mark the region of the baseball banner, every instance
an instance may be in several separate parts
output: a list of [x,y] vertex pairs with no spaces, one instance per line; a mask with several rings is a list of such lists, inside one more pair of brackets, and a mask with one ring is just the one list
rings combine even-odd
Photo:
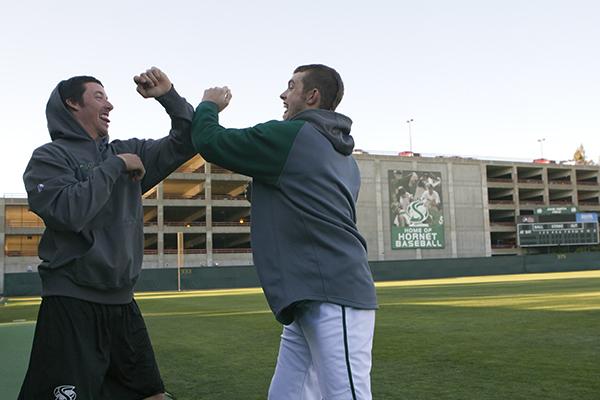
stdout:
[[391,249],[414,249],[418,248],[433,249],[441,249],[445,247],[442,193],[442,179],[441,172],[394,170],[388,170],[388,176],[390,203]]

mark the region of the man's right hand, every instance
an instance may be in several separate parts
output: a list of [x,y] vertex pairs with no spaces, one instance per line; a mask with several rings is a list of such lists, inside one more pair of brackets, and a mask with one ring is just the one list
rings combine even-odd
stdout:
[[145,98],[153,97],[154,98],[159,97],[167,93],[172,88],[172,84],[167,75],[158,68],[156,67],[152,67],[145,72],[135,76],[133,79],[137,86],[137,91]]
[[210,101],[216,104],[220,113],[224,108],[226,108],[230,101],[232,96],[229,88],[225,86],[226,87],[215,87],[206,89],[203,96],[202,101]]
[[138,155],[131,153],[124,153],[116,155],[120,158],[125,162],[126,169],[129,173],[130,177],[135,181],[140,181],[146,173],[145,168],[141,160]]

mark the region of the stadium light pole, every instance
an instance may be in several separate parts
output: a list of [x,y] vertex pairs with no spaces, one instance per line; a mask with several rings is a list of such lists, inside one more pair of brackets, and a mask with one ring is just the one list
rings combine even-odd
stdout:
[[541,155],[541,159],[545,158],[544,157],[543,150],[543,143],[546,139],[544,138],[540,138],[542,139],[538,139],[536,140],[540,143]]
[[412,154],[412,138],[411,127],[411,123],[415,120],[411,118],[405,122],[408,124],[409,136],[409,149]]

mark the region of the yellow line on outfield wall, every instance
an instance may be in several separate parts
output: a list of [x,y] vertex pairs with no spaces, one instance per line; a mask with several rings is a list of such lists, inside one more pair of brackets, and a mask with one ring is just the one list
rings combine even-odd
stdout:
[[[377,288],[441,285],[480,283],[513,282],[524,281],[570,279],[600,278],[600,270],[586,271],[525,274],[497,275],[431,279],[375,282]],[[228,289],[206,290],[154,292],[143,292],[134,294],[137,300],[154,299],[181,298],[224,296],[258,294],[263,292],[261,288],[245,288],[241,289]],[[14,306],[35,305],[40,303],[41,297],[15,297],[9,298],[9,302],[5,306],[9,307]]]
[[549,280],[567,279],[600,278],[600,270],[594,270],[590,271],[563,272],[551,273],[541,273],[521,274],[499,275],[464,277],[417,280],[389,281],[376,283],[376,287],[418,286],[433,285],[444,285],[455,284],[478,283],[511,282],[526,281]]

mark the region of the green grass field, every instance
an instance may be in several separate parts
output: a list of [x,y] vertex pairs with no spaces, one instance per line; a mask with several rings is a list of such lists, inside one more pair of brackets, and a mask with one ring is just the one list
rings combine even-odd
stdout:
[[[600,399],[600,271],[570,273],[523,275],[382,283],[377,286],[381,308],[378,312],[373,357],[372,383],[374,399],[460,399],[535,400]],[[265,399],[276,357],[281,327],[274,321],[260,290],[243,290],[143,294],[137,297],[146,319],[167,389],[179,400],[218,399]],[[15,399],[27,363],[33,330],[39,299],[10,299],[7,305],[0,307],[0,385],[3,399]]]

